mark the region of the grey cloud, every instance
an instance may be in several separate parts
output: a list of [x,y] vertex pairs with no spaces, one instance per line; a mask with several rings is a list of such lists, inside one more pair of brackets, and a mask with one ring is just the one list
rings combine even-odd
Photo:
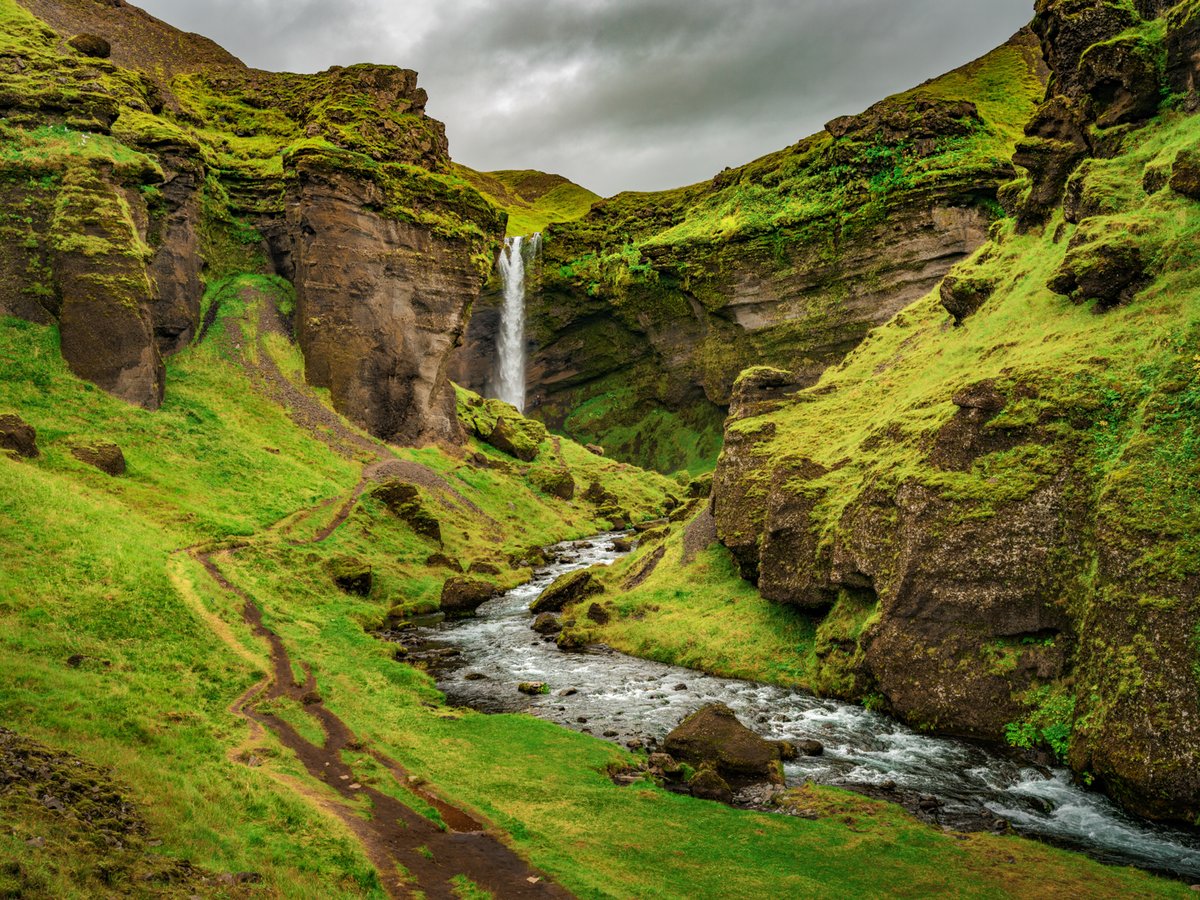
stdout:
[[306,71],[363,60],[417,68],[430,95],[430,113],[445,121],[455,159],[479,169],[534,168],[559,172],[601,193],[671,187],[708,178],[727,165],[738,165],[816,131],[832,116],[860,110],[876,100],[965,63],[1002,42],[1031,17],[1031,0],[752,0],[736,3],[713,0],[460,0],[336,0],[142,0],[148,10],[178,26],[209,35],[253,66]]

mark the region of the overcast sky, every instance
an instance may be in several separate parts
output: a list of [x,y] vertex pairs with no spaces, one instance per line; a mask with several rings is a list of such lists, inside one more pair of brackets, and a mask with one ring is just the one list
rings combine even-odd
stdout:
[[958,66],[999,45],[1033,16],[1031,0],[505,0],[132,0],[173,25],[209,36],[254,67],[305,72],[358,62],[389,63],[417,70],[430,96],[429,113],[446,123],[453,158],[476,169],[531,168],[562,174],[605,196],[624,190],[652,190],[690,184],[795,142],[837,115],[859,112],[876,100]]

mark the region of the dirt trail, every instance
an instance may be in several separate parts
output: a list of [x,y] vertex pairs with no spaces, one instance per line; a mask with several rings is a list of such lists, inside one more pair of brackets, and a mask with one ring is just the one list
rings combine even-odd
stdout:
[[[197,561],[220,588],[241,600],[243,620],[270,646],[269,676],[234,700],[231,711],[248,721],[252,738],[230,752],[232,761],[244,761],[265,728],[294,753],[312,778],[328,786],[332,792],[316,790],[285,777],[282,782],[322,809],[336,815],[362,844],[390,897],[422,896],[434,900],[454,900],[459,896],[450,880],[461,874],[498,898],[568,898],[572,895],[532,867],[473,816],[445,801],[430,788],[416,785],[401,765],[378,750],[365,745],[319,697],[311,668],[304,663],[305,683],[296,684],[292,659],[280,637],[264,625],[262,611],[253,598],[227,577],[218,563],[219,552],[190,548],[178,551],[169,564],[170,577],[187,604],[238,657],[258,668],[264,661],[240,642],[228,623],[207,609],[180,562],[185,553]],[[296,386],[279,371],[260,336],[255,360],[238,346],[240,360],[253,382],[286,409],[295,422],[342,456],[367,460],[358,483],[331,518],[310,540],[289,542],[298,545],[324,541],[345,521],[370,482],[396,476],[429,489],[442,503],[481,512],[432,469],[393,457],[386,446],[355,433],[317,399]],[[391,775],[397,786],[437,810],[445,828],[359,778],[342,757],[343,751],[366,752]],[[294,700],[320,725],[326,738],[321,745],[308,740],[286,721],[258,709],[260,703],[283,696]],[[284,333],[277,316],[263,297],[259,305],[259,333]],[[312,510],[332,507],[335,501],[325,501]],[[298,513],[278,523],[283,529]],[[364,796],[371,813],[364,818]]]
[[[243,601],[243,617],[252,630],[269,644],[271,676],[266,683],[249,690],[235,703],[234,711],[256,725],[268,729],[297,756],[311,776],[331,788],[342,802],[324,805],[348,826],[362,844],[390,896],[406,897],[419,890],[425,897],[452,900],[457,896],[450,879],[460,874],[500,898],[565,898],[571,895],[535,870],[468,813],[452,805],[428,789],[414,786],[401,765],[378,750],[365,746],[336,714],[329,710],[316,693],[316,680],[307,666],[305,683],[295,683],[292,659],[279,636],[263,624],[262,613],[252,597],[228,580],[213,554],[196,551],[193,555],[220,587]],[[437,809],[447,830],[391,796],[361,781],[342,757],[343,750],[368,752],[391,774],[397,786]],[[293,699],[319,724],[327,738],[319,745],[306,739],[289,722],[258,710],[260,702],[281,697]],[[361,818],[363,796],[369,799],[370,819]]]

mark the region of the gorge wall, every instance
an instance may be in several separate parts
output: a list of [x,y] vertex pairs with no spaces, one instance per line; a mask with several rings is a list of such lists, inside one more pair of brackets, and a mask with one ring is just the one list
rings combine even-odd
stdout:
[[204,292],[237,273],[281,274],[295,285],[294,327],[312,384],[329,389],[335,408],[376,435],[405,443],[461,439],[447,367],[504,232],[504,215],[452,170],[443,126],[425,115],[425,94],[412,71],[366,64],[304,76],[253,71],[206,39],[180,32],[120,0],[33,0],[5,7],[5,37],[0,56],[0,197],[6,210],[0,254],[0,313],[59,325],[64,356],[75,373],[132,403],[154,409],[166,391],[164,357],[187,346],[201,328]]
[[[586,216],[548,228],[539,288],[529,296],[529,411],[575,438],[601,444],[618,457],[665,471],[710,468],[720,445],[720,432],[736,375],[750,364],[769,363],[787,371],[794,385],[809,385],[869,332],[936,285],[948,269],[981,246],[998,211],[996,191],[1013,176],[1012,148],[1044,88],[1045,71],[1034,35],[1024,31],[993,53],[946,76],[829,124],[825,132],[699,185],[660,193],[623,194],[596,204]],[[468,331],[467,356],[485,356],[490,337],[487,320],[480,316]]]
[[1200,232],[1197,74],[1200,70],[1200,4],[1040,0],[1033,26],[1053,75],[1045,99],[1030,119],[1014,156],[1020,175],[998,191],[1007,214],[992,227],[990,241],[932,292],[871,333],[853,354],[812,388],[798,383],[791,371],[752,368],[739,379],[712,495],[719,537],[766,598],[800,608],[815,618],[824,690],[877,704],[924,728],[1048,749],[1134,811],[1192,823],[1200,813],[1200,398],[1197,238]]

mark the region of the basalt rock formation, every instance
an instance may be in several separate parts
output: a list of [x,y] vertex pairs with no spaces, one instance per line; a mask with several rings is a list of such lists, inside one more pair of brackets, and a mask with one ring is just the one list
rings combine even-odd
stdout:
[[129,402],[154,410],[167,390],[163,358],[186,348],[201,330],[204,291],[241,272],[282,275],[295,285],[294,328],[312,385],[329,388],[335,408],[376,435],[405,444],[462,440],[446,369],[504,230],[504,215],[451,169],[443,126],[425,115],[426,96],[412,71],[384,66],[351,66],[309,76],[255,72],[204,38],[179,32],[124,2],[30,0],[6,20],[7,35],[0,51],[0,139],[7,150],[0,165],[0,203],[20,212],[0,221],[0,313],[60,327],[63,354],[74,372]]
[[[1043,89],[1045,73],[1033,34],[1024,31],[997,51],[949,75],[882,102],[860,115],[837,118],[820,134],[699,185],[661,193],[622,194],[597,204],[581,219],[548,227],[536,288],[528,301],[529,366],[527,408],[557,431],[604,446],[613,456],[668,471],[712,461],[719,447],[721,426],[738,372],[754,363],[786,369],[796,384],[807,385],[859,343],[867,332],[934,287],[950,268],[981,246],[997,213],[997,188],[1012,177],[1011,150]],[[485,347],[490,329],[479,319],[468,331],[467,349]]]
[[1200,409],[1194,251],[1200,208],[1189,192],[1196,119],[1195,3],[1134,5],[1096,0],[1042,0],[1033,25],[1052,73],[1046,98],[1032,116],[1013,159],[1023,172],[998,192],[1010,216],[993,225],[989,242],[930,293],[872,332],[844,363],[813,387],[791,383],[785,371],[750,369],[740,380],[712,493],[719,538],[765,597],[800,608],[817,621],[818,688],[869,700],[924,728],[1048,749],[1133,810],[1150,816],[1192,822],[1200,812],[1200,573],[1196,425]]

